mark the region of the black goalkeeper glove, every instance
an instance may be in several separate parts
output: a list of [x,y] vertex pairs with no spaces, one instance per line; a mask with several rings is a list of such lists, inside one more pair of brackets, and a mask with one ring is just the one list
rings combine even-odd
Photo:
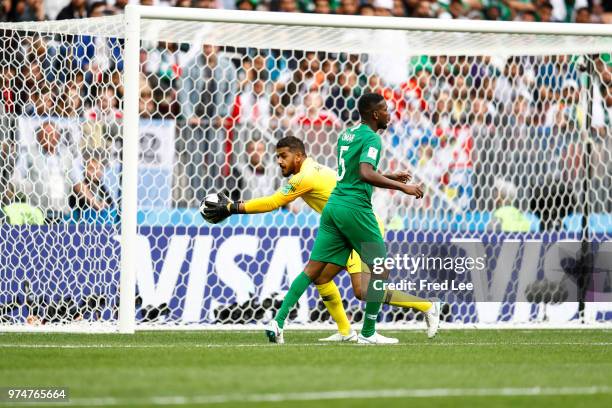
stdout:
[[220,223],[231,215],[239,213],[239,202],[234,202],[227,196],[226,192],[217,193],[217,202],[208,201],[204,200],[200,207],[200,213],[207,222],[214,224]]

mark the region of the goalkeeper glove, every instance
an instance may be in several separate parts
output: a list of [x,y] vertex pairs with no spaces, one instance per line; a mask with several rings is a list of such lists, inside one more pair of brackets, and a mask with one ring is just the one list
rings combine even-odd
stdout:
[[220,223],[231,215],[239,213],[239,202],[232,202],[225,192],[216,193],[217,197],[217,202],[204,200],[200,207],[200,213],[207,222],[214,224]]

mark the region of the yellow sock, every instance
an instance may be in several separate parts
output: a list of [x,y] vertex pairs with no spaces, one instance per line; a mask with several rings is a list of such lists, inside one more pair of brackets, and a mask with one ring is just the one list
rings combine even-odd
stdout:
[[432,306],[432,303],[428,300],[399,291],[395,290],[387,290],[385,294],[384,303],[387,304],[404,308],[413,308],[423,312],[427,312]]
[[350,324],[343,306],[339,290],[334,282],[330,281],[328,283],[316,286],[323,301],[332,318],[333,318],[337,325],[339,333],[343,335],[348,335],[351,330]]

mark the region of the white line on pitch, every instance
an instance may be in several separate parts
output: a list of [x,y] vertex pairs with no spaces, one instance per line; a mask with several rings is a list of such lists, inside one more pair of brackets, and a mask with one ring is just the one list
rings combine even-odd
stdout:
[[[280,348],[291,347],[334,346],[349,347],[351,346],[360,347],[364,346],[354,343],[329,343],[320,342],[316,343],[286,343],[282,345],[278,345],[267,343],[225,344],[0,344],[0,348],[24,348],[28,349],[32,348],[85,349],[89,348],[94,349],[98,348],[105,349],[121,348],[134,349],[153,349],[204,348],[251,348],[276,347]],[[452,346],[456,347],[467,346],[579,346],[611,346],[612,342],[481,342],[437,342],[433,341],[429,343],[400,343],[391,346],[394,347],[409,347]]]
[[[163,396],[140,398],[77,398],[64,402],[53,402],[53,406],[104,406],[127,405],[178,405],[201,404],[245,403],[304,401],[336,400],[349,399],[402,398],[442,398],[465,397],[498,397],[580,395],[612,394],[612,387],[606,386],[591,386],[587,387],[540,387],[518,388],[450,388],[414,389],[347,390],[293,393],[243,394],[233,394],[186,396]],[[35,404],[40,406],[40,401]]]

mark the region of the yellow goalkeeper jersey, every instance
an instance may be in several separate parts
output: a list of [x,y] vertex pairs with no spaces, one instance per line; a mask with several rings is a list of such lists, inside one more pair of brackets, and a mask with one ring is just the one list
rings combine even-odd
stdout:
[[308,157],[302,164],[300,171],[289,179],[287,184],[282,187],[271,196],[253,199],[245,202],[245,209],[248,214],[269,212],[285,205],[299,197],[300,197],[316,212],[321,213],[336,185],[336,172],[326,166],[320,164]]

